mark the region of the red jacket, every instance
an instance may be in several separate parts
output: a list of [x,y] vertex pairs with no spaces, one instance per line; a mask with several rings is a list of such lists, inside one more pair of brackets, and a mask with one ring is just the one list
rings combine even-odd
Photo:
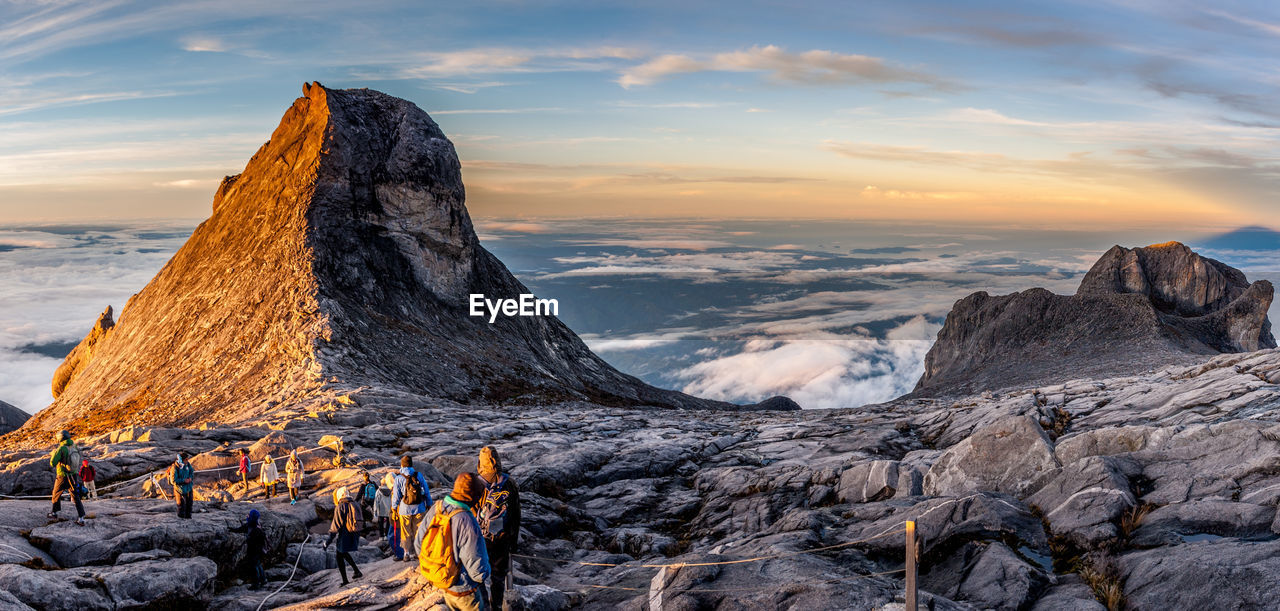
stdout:
[[239,463],[239,467],[237,473],[243,473],[247,474],[249,472],[250,464],[249,457],[246,455],[241,455]]
[[84,482],[94,482],[96,474],[94,468],[88,465],[83,465],[79,471],[80,479]]

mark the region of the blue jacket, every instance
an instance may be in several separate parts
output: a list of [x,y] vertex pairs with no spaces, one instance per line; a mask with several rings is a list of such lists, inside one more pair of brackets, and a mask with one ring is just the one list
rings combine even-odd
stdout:
[[194,473],[192,465],[188,462],[175,463],[171,468],[171,480],[174,486],[184,494],[189,494],[193,491]]
[[[392,506],[397,508],[398,513],[402,515],[414,515],[426,513],[428,506],[432,503],[428,484],[424,477],[411,467],[403,467],[395,479],[391,500]],[[416,477],[421,484],[424,495],[424,501],[417,505],[408,505],[402,502],[408,477]]]
[[462,509],[450,517],[450,528],[453,539],[454,553],[460,569],[457,580],[449,589],[455,592],[462,592],[472,588],[481,588],[491,574],[491,567],[484,538],[478,522],[469,506],[455,500],[447,495],[442,501],[435,503],[424,517],[415,538],[416,545],[421,551],[422,542],[432,519],[438,511],[451,511],[455,508]]

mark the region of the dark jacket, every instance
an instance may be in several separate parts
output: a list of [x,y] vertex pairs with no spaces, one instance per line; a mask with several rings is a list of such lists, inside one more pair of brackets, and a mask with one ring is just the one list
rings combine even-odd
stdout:
[[[521,507],[518,486],[513,478],[504,473],[499,480],[500,485],[490,484],[486,491],[486,496],[493,491],[505,491],[507,495],[507,507],[503,527],[499,536],[492,540],[486,538],[487,549],[491,557],[509,554],[516,550],[521,524]],[[484,508],[484,499],[481,499],[480,508]]]
[[[326,545],[330,544],[337,538],[337,552],[353,552],[357,550],[359,543],[359,536],[358,532],[361,516],[359,508],[348,498],[343,498],[335,507]],[[356,530],[351,530],[349,526],[355,526]]]
[[264,532],[256,521],[248,521],[239,527],[233,529],[229,532],[242,533],[246,534],[246,555],[245,560],[250,564],[259,564],[265,553],[266,543],[266,537]]

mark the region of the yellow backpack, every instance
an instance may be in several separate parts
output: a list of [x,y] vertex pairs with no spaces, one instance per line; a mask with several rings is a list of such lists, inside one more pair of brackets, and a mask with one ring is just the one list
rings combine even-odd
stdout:
[[419,556],[419,571],[435,588],[446,589],[454,585],[459,573],[459,568],[454,550],[451,528],[451,517],[462,511],[456,507],[446,513],[447,506],[442,500],[436,503],[436,510],[425,534]]

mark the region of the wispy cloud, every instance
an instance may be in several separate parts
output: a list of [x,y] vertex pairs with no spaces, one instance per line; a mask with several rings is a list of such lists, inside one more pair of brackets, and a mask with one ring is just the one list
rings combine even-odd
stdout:
[[430,114],[435,115],[484,114],[519,114],[553,112],[564,112],[566,109],[559,107],[532,107],[528,108],[509,108],[451,109],[429,110]]
[[779,83],[814,85],[839,85],[900,82],[921,84],[940,89],[953,89],[956,85],[947,79],[925,72],[888,63],[882,58],[857,54],[846,54],[825,50],[791,52],[773,45],[752,47],[745,50],[721,53],[701,59],[679,54],[663,55],[636,66],[623,70],[617,81],[624,88],[653,84],[674,75],[702,72],[751,72],[764,73],[769,80]]
[[191,52],[227,52],[229,48],[225,40],[216,37],[205,35],[194,35],[185,37],[181,41],[183,50]]
[[401,77],[431,79],[476,75],[576,71],[596,71],[606,69],[613,65],[607,62],[636,58],[641,55],[639,51],[622,47],[595,47],[591,48],[545,48],[537,49],[515,48],[479,48],[420,54],[398,73]]

